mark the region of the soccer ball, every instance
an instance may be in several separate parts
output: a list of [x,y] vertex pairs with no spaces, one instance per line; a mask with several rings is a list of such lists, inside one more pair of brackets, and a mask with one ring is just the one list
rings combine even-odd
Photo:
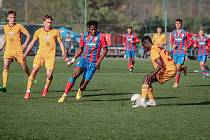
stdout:
[[139,94],[133,94],[131,98],[132,105],[135,106],[139,104],[141,97],[141,95]]

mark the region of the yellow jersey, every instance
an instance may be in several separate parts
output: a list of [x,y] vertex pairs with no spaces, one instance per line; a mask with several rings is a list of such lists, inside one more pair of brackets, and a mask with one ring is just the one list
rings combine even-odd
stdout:
[[160,34],[155,33],[152,38],[152,41],[154,45],[161,45],[159,44],[163,45],[161,44],[166,44],[166,36],[164,34],[158,35]]
[[27,34],[29,32],[20,24],[15,24],[14,26],[10,26],[7,24],[8,25],[4,25],[4,31],[6,39],[6,42],[5,51],[22,51],[23,49],[21,45],[21,33]]
[[39,39],[39,48],[37,53],[41,54],[50,55],[54,55],[55,57],[56,49],[56,39],[61,41],[61,39],[60,32],[56,29],[52,29],[48,31],[45,31],[43,27],[41,28],[37,29],[33,37],[35,39]]
[[158,58],[161,58],[159,59],[163,62],[163,66],[166,70],[175,69],[175,66],[174,61],[169,54],[165,49],[157,45],[153,45],[151,48],[151,50],[150,55],[152,63],[155,68],[157,68],[158,64],[154,61]]

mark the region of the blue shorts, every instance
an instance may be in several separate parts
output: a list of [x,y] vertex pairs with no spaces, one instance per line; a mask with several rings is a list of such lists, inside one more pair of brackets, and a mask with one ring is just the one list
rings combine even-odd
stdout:
[[87,60],[83,58],[80,58],[76,65],[76,67],[80,67],[83,71],[83,78],[88,81],[90,81],[96,70],[96,66],[95,63],[92,63]]
[[136,55],[135,51],[126,50],[126,58],[135,58],[135,53]]
[[184,64],[185,60],[185,54],[173,54],[174,63],[176,64],[180,64],[180,65]]
[[200,64],[201,60],[202,62],[206,62],[207,58],[207,56],[205,55],[198,55],[197,60]]

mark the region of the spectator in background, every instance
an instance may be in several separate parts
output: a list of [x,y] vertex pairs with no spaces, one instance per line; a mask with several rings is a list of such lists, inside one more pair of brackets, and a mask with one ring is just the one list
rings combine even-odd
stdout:
[[140,41],[137,36],[133,31],[132,27],[130,25],[127,29],[127,33],[123,36],[123,46],[125,47],[126,51],[126,56],[128,59],[128,68],[130,72],[132,72],[134,67],[135,60],[136,50],[136,44],[140,42]]
[[158,45],[164,47],[166,44],[166,37],[162,32],[162,28],[161,27],[157,27],[157,33],[154,34],[152,38],[152,41],[154,45]]
[[73,42],[69,32],[68,32],[65,38],[64,39],[64,45],[65,53],[68,59],[69,55],[70,57],[71,49],[73,49]]

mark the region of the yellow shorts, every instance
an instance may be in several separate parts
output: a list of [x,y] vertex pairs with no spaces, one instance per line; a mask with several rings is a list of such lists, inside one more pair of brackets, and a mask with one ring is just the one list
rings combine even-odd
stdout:
[[156,75],[157,78],[159,83],[162,84],[174,77],[176,74],[176,69],[175,64],[174,67],[169,68],[171,69],[163,69],[157,74]]
[[54,55],[52,56],[53,55],[39,54],[37,52],[37,54],[34,59],[33,64],[34,67],[39,67],[39,68],[44,64],[46,65],[44,66],[48,69],[54,69],[55,61],[55,56]]
[[26,62],[23,60],[24,54],[23,56],[23,51],[5,51],[4,54],[4,59],[14,59],[16,61],[20,64],[24,64]]

